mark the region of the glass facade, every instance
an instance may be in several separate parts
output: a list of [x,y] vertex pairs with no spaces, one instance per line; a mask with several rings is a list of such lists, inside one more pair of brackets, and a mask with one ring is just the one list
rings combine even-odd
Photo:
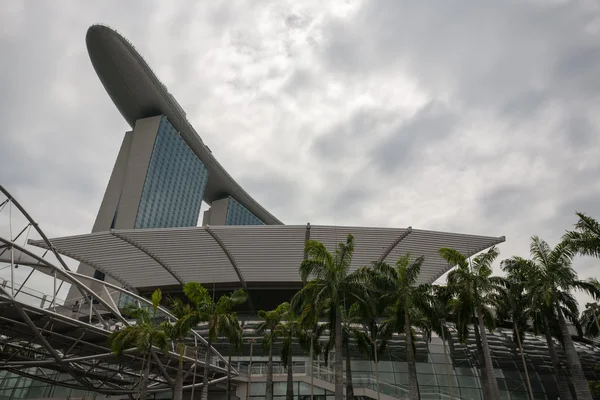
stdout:
[[[61,386],[53,385],[23,376],[0,370],[0,400],[36,399],[47,398],[84,398],[92,400],[97,397],[104,397],[93,393]],[[50,379],[67,382],[73,379],[69,374],[61,373],[47,369],[44,369],[42,373]],[[37,375],[42,375],[37,368],[23,369],[24,374]]]
[[[434,335],[429,342],[419,338],[416,343],[416,364],[419,385],[422,399],[449,399],[451,390],[454,399],[483,400],[475,338],[471,335],[465,344],[455,340],[447,344]],[[487,334],[493,357],[493,362],[502,400],[528,399],[525,375],[518,348],[513,341],[512,330],[501,328]],[[523,343],[527,367],[535,399],[558,400],[558,391],[545,339],[527,333]],[[404,339],[396,336],[388,345],[378,364],[381,392],[397,398],[406,398],[408,389],[408,369]],[[351,346],[351,364],[354,387],[376,390],[377,385],[375,364],[358,351],[356,346]],[[600,346],[578,340],[575,344],[588,381],[600,381]],[[251,390],[251,398],[264,398],[264,380],[267,358],[260,352],[260,344],[255,344],[252,364],[253,386]],[[314,378],[333,383],[332,357],[327,364],[322,357],[313,364]],[[310,370],[308,354],[298,346],[294,348],[294,372],[308,374]],[[243,356],[234,357],[234,365],[243,375],[248,373],[250,344],[245,343]],[[274,374],[284,374],[286,369],[278,362],[281,349],[276,342],[274,351]],[[275,399],[283,399],[285,394],[285,383],[277,383]],[[565,357],[560,344],[555,342],[564,370],[567,370]],[[252,328],[257,322],[248,320],[245,335],[256,336]],[[305,389],[299,380],[296,399],[304,399]],[[224,355],[229,351],[227,343],[219,343],[218,348]],[[333,394],[320,389],[319,395],[329,398]]]
[[208,172],[204,165],[169,122],[164,115],[160,122],[143,189],[135,224],[135,229],[197,226],[198,219],[204,190],[208,181]]
[[225,225],[264,225],[264,222],[257,217],[238,202],[230,196],[228,199],[228,202]]

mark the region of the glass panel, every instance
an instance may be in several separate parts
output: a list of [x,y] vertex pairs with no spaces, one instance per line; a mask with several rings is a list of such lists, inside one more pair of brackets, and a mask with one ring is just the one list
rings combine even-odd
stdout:
[[479,387],[479,379],[478,377],[466,376],[458,376],[459,385],[462,387]]
[[265,396],[266,394],[266,383],[265,383],[259,382],[261,383],[252,383],[251,386],[251,396],[258,396],[260,395]]

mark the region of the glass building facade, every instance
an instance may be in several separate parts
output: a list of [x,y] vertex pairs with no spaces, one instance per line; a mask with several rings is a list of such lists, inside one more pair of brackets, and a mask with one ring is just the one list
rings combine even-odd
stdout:
[[[472,400],[484,400],[479,373],[480,367],[477,355],[475,338],[472,334],[464,344],[455,339],[448,343],[435,336],[426,341],[419,337],[416,343],[416,364],[419,385],[422,399],[449,399],[451,391],[453,399]],[[501,328],[487,334],[493,358],[494,370],[502,400],[529,400],[523,365],[518,348],[513,341],[512,330]],[[526,333],[524,343],[524,352],[534,398],[554,400],[559,398],[558,391],[545,338]],[[404,339],[396,336],[388,345],[378,364],[381,392],[399,399],[407,398],[408,388],[408,368]],[[351,360],[353,387],[376,390],[377,386],[375,364],[358,351],[357,346],[351,346]],[[586,377],[590,381],[600,381],[600,347],[598,343],[576,341],[575,343]],[[260,339],[254,346],[252,365],[252,384],[250,397],[257,400],[264,398],[267,357],[260,351]],[[334,375],[331,356],[328,363],[321,357],[317,357],[313,363],[314,378],[332,383]],[[295,373],[308,375],[310,360],[306,351],[295,345],[293,368]],[[246,341],[243,356],[235,358],[234,366],[243,374],[248,374],[250,346]],[[295,381],[296,400],[306,399],[310,388],[305,379]],[[275,364],[274,374],[285,374],[285,367],[279,363],[280,346],[276,344],[273,351]],[[286,383],[282,382],[274,384],[275,399],[284,400]],[[321,387],[314,390],[322,399],[333,399],[333,393]],[[555,342],[564,371],[568,370],[565,357],[560,344]],[[245,333],[248,337],[256,335],[250,327],[257,323],[248,321]],[[227,343],[220,343],[219,349],[224,355],[229,351]]]
[[197,225],[204,190],[208,181],[208,172],[204,165],[169,122],[164,115],[160,122],[155,142],[145,180],[135,224],[135,229],[154,228],[184,227]]
[[264,222],[257,217],[238,202],[230,196],[228,199],[228,203],[226,217],[225,225],[264,225]]

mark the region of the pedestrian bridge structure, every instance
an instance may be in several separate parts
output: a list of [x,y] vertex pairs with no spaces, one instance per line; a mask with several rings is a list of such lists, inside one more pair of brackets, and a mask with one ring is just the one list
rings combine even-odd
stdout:
[[[122,288],[73,272],[62,257],[55,250],[45,234],[27,212],[7,190],[0,185],[0,375],[10,373],[54,385],[78,390],[122,397],[133,396],[140,392],[141,372],[148,359],[134,348],[117,357],[107,345],[108,336],[114,331],[135,323],[123,314],[125,306],[132,303],[140,307],[153,307],[150,301]],[[189,338],[184,357],[184,389],[200,388],[206,366],[204,362],[207,350],[211,353],[209,359],[209,385],[227,380],[227,360],[213,348],[207,348],[207,341],[195,330]],[[152,351],[148,393],[168,392],[172,390],[179,356],[173,347],[168,354]],[[29,239],[44,240],[50,249],[40,254],[40,250],[28,245]],[[167,309],[160,308],[157,316],[162,320],[177,320]],[[79,295],[66,301],[61,295],[66,296],[69,287],[76,287]],[[235,369],[231,369],[232,375],[239,375]]]

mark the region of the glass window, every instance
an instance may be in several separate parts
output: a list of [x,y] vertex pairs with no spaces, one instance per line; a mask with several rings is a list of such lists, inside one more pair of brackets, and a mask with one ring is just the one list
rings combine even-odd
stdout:
[[[265,396],[266,394],[266,383],[265,383],[259,382],[261,383],[251,383],[251,394],[250,392],[251,397],[258,396]],[[274,388],[276,384],[274,384]]]

